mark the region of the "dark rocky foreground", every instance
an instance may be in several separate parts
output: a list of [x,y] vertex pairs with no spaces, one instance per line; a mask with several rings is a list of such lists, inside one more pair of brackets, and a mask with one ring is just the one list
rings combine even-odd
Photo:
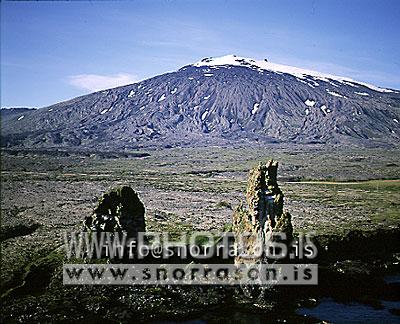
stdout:
[[[52,283],[46,294],[38,287],[27,286],[22,290],[15,292],[14,299],[3,300],[2,320],[20,322],[33,321],[48,322],[69,321],[67,322],[96,321],[114,323],[118,322],[139,321],[183,320],[200,319],[210,322],[227,322],[234,320],[244,323],[251,323],[255,320],[276,322],[280,321],[314,323],[321,322],[316,319],[297,316],[295,310],[299,307],[315,306],[325,296],[332,297],[341,302],[357,301],[378,308],[382,308],[381,300],[393,301],[398,299],[399,285],[386,283],[379,271],[382,267],[371,267],[370,263],[349,262],[338,264],[330,269],[320,269],[320,286],[316,289],[308,289],[304,287],[291,287],[291,289],[269,289],[263,292],[258,289],[231,287],[170,287],[166,288],[156,287],[116,287],[66,288],[61,286],[57,287]],[[47,280],[45,276],[31,275],[28,279]],[[375,271],[373,275],[369,275],[370,271]]]
[[[56,250],[38,256],[16,276],[10,286],[11,290],[2,297],[3,306],[2,315],[2,322],[88,322],[97,321],[112,323],[136,321],[143,322],[154,322],[191,320],[195,319],[211,323],[237,321],[243,323],[252,323],[256,321],[299,323],[320,323],[320,319],[297,315],[295,310],[301,307],[314,307],[326,296],[343,303],[356,302],[371,306],[375,309],[384,309],[382,301],[398,301],[400,287],[398,283],[389,283],[384,281],[384,276],[399,273],[398,263],[400,259],[398,240],[400,229],[381,232],[377,236],[365,236],[361,239],[357,233],[350,232],[346,237],[330,238],[328,246],[316,261],[319,265],[319,286],[258,287],[218,286],[176,287],[172,286],[131,287],[120,286],[86,286],[66,287],[61,284],[61,268],[64,257],[62,253]],[[316,243],[323,249],[326,245],[325,238],[316,237]],[[375,249],[356,251],[358,247],[367,244]],[[343,253],[349,246],[353,246],[351,255]],[[398,314],[398,309],[390,307],[390,312]],[[380,250],[383,246],[381,241],[385,241],[384,250]]]

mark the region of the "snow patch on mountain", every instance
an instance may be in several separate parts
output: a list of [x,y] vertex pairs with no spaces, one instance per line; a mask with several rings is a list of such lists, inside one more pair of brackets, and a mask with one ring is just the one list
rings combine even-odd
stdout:
[[326,108],[328,107],[326,105],[322,105],[320,108],[326,116],[329,111],[330,113],[330,110]]
[[260,105],[259,103],[255,103],[253,106],[252,112],[251,112],[253,116],[258,110]]
[[335,83],[334,83],[330,81],[329,80],[329,84],[333,85],[335,87],[339,88],[340,86]]
[[313,80],[310,80],[310,82],[312,82],[314,86],[319,86],[319,83]]
[[362,96],[369,96],[369,94],[365,92],[353,92],[356,94]]
[[341,82],[346,85],[351,86],[357,88],[358,88],[358,86],[350,82],[343,80]]
[[330,95],[342,98],[348,98],[336,92],[332,91],[331,91],[328,89],[326,89],[327,93],[331,94]]
[[307,106],[312,107],[314,106],[316,102],[314,100],[310,100],[308,99],[304,102]]
[[[316,87],[314,85],[307,82],[298,78],[296,78],[297,80],[298,81],[307,85],[314,89]],[[317,85],[319,85],[318,82]]]

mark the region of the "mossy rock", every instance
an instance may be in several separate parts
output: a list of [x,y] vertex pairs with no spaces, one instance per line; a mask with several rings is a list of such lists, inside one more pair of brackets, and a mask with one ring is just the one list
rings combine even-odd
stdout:
[[[236,240],[242,242],[244,251],[250,252],[256,249],[257,241],[254,236],[242,237],[244,233],[251,234],[255,234],[264,240],[274,232],[286,233],[287,242],[291,241],[293,237],[293,228],[291,222],[291,215],[283,210],[284,200],[284,196],[277,183],[277,173],[278,163],[271,160],[265,164],[261,163],[250,171],[247,184],[246,198],[247,206],[239,205],[236,209],[233,216],[233,224],[232,228],[235,233]],[[244,261],[238,256],[234,262],[241,263]]]
[[99,200],[99,202],[92,216],[86,218],[84,225],[87,230],[97,232],[117,232],[119,233],[126,232],[129,238],[136,236],[138,232],[145,232],[145,221],[144,217],[145,213],[145,208],[143,204],[140,200],[137,193],[130,186],[124,186],[122,187],[115,188],[104,194]]

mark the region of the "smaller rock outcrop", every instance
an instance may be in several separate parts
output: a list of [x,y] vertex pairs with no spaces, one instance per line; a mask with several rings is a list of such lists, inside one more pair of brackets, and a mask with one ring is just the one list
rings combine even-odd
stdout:
[[136,237],[138,232],[145,232],[145,221],[144,217],[145,213],[145,208],[143,204],[140,200],[136,192],[129,186],[124,186],[122,187],[115,188],[104,194],[99,200],[98,204],[94,210],[93,214],[85,219],[84,225],[87,230],[97,232],[116,232],[120,233],[125,232],[127,233],[127,237],[131,238]]
[[293,237],[293,230],[291,222],[291,215],[283,209],[284,201],[284,196],[277,182],[277,175],[278,163],[272,160],[265,164],[261,163],[250,171],[247,187],[246,200],[248,208],[245,208],[242,203],[235,211],[233,218],[233,230],[237,239],[240,243],[241,252],[244,254],[235,258],[235,263],[251,263],[266,260],[265,253],[258,253],[259,243],[265,245],[266,241],[272,238],[273,233],[286,233],[286,241],[290,241]]

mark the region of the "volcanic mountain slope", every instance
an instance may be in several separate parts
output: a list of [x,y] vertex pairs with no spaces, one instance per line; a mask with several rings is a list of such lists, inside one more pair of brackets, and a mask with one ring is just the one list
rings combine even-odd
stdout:
[[26,113],[36,110],[36,108],[28,108],[23,107],[19,108],[4,108],[0,110],[0,114],[1,118],[6,118],[12,115],[18,115],[18,117],[20,117]]
[[37,110],[23,111],[19,114],[3,114],[2,119],[2,147],[79,147],[125,149],[154,146],[197,145],[216,145],[243,142],[326,143],[368,145],[372,143],[379,145],[398,144],[400,133],[400,91],[381,88],[349,79],[291,67],[229,55],[218,58],[207,58],[197,63],[186,66],[175,72],[164,74],[133,84],[97,92]]

